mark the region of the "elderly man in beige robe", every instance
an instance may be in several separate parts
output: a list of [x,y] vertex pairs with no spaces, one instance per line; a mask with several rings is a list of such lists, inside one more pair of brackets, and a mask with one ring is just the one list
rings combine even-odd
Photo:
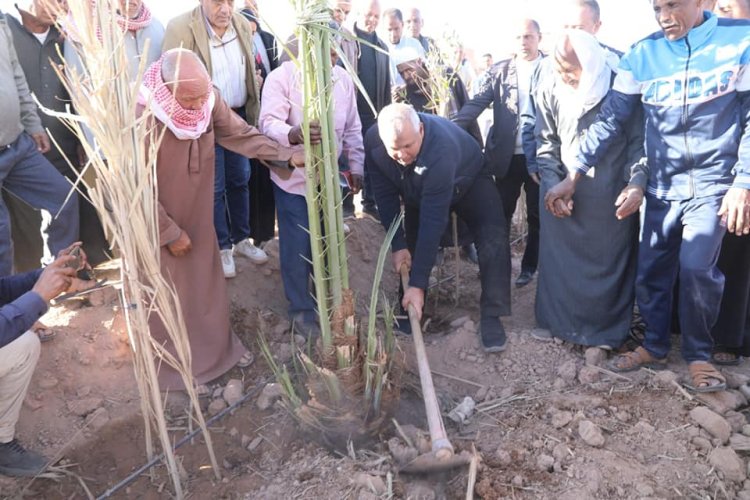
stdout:
[[[193,53],[184,49],[174,49],[164,53],[147,71],[140,89],[139,104],[149,109],[166,130],[158,152],[157,165],[159,204],[159,222],[162,272],[174,283],[186,323],[192,355],[193,374],[200,393],[208,382],[222,375],[236,365],[246,366],[252,363],[252,356],[232,331],[229,319],[229,301],[213,224],[214,143],[245,156],[262,160],[279,160],[291,167],[303,165],[305,153],[281,146],[265,136],[234,113],[213,87],[204,65]],[[162,363],[159,373],[161,390],[180,390],[184,387],[178,372]],[[152,336],[159,341],[169,342],[164,325],[156,315],[152,315],[150,322]]]

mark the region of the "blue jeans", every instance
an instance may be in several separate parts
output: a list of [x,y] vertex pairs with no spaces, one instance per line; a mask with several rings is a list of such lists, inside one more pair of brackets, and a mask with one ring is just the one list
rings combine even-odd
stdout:
[[679,299],[678,310],[682,341],[682,355],[686,362],[709,361],[713,346],[713,339],[710,332],[718,316],[724,285],[724,277],[716,265],[725,229],[721,224],[717,213],[721,205],[722,197],[709,197],[675,201],[662,200],[647,195],[644,221],[640,246],[636,290],[638,305],[647,327],[644,346],[656,358],[665,358],[670,351],[670,325],[672,313],[674,285],[679,272]]
[[[250,205],[250,194],[248,184],[251,176],[250,163],[247,158],[224,148],[216,144],[215,149],[214,220],[214,224],[220,249],[229,249],[234,245],[250,237],[250,225],[249,221]],[[234,110],[244,118],[244,111]]]
[[[78,240],[79,236],[79,214],[78,195],[74,193],[65,201],[73,187],[65,178],[38,150],[35,141],[27,134],[23,132],[14,143],[0,149],[0,186],[22,200],[35,209],[43,211],[41,229],[44,246],[43,263],[50,263],[59,252]],[[13,260],[9,214],[4,203],[0,197],[0,276],[11,275]],[[30,231],[38,228],[24,228]]]
[[308,231],[309,226],[307,205],[305,197],[288,193],[274,184],[274,196],[276,203],[278,225],[281,274],[286,298],[289,302],[289,317],[294,318],[297,314],[302,314],[305,322],[313,322],[316,318],[316,305],[310,283],[310,277],[312,273],[310,241]]

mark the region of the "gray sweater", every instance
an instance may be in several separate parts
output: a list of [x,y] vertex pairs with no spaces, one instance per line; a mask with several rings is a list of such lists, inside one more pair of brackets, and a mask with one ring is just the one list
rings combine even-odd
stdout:
[[8,145],[16,141],[20,134],[25,131],[30,134],[36,134],[44,131],[22,69],[17,57],[14,46],[13,38],[4,14],[0,13],[0,102],[3,106],[3,111],[0,115],[0,147]]

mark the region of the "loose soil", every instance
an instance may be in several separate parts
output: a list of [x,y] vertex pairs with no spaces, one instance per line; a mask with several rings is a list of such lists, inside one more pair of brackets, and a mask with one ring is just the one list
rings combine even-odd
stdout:
[[[457,450],[477,450],[482,459],[474,492],[480,498],[750,498],[750,483],[744,483],[748,457],[741,455],[742,475],[735,477],[706,457],[722,443],[692,422],[687,413],[700,403],[666,379],[645,371],[619,376],[585,365],[583,349],[561,343],[533,340],[535,283],[513,291],[513,316],[504,321],[510,338],[507,352],[489,356],[480,351],[477,333],[479,292],[476,266],[447,253],[435,276],[439,282],[458,273],[458,301],[454,279],[440,283],[428,296],[426,337],[428,353],[444,415],[469,395],[481,408],[462,425],[445,419],[450,437]],[[19,423],[17,435],[26,446],[61,459],[56,473],[33,480],[0,477],[0,498],[66,499],[100,495],[147,461],[142,420],[127,340],[114,290],[106,289],[81,299],[52,308],[44,320],[58,335],[45,345]],[[357,498],[466,498],[468,470],[427,478],[399,474],[386,442],[397,435],[393,427],[385,428],[381,439],[366,448],[335,452],[324,448],[301,430],[279,405],[260,411],[253,399],[210,426],[223,478],[216,481],[201,437],[178,450],[190,499]],[[273,380],[258,348],[258,337],[265,336],[277,361],[288,362],[293,354],[279,269],[277,240],[265,246],[271,261],[260,267],[238,257],[238,277],[228,281],[235,329],[257,358],[249,369],[236,369],[215,382],[218,389],[230,379],[242,379],[247,391]],[[364,218],[349,222],[350,273],[360,319],[366,315],[379,247],[384,234],[379,224]],[[171,498],[171,485],[163,465],[115,493],[112,498]],[[394,418],[402,425],[426,426],[417,377],[412,373],[405,378],[401,404]],[[592,446],[578,434],[581,421],[592,421],[605,438],[603,446]],[[170,425],[176,442],[191,426],[176,405],[171,406]],[[381,290],[394,302],[398,283],[388,261]],[[744,400],[725,416],[738,433],[746,422]],[[750,380],[747,363],[732,369],[734,387]],[[680,378],[686,370],[676,349],[671,355],[669,368]],[[412,371],[416,370],[411,338],[399,337]],[[514,248],[515,275],[522,248]],[[116,281],[116,270],[103,271]]]

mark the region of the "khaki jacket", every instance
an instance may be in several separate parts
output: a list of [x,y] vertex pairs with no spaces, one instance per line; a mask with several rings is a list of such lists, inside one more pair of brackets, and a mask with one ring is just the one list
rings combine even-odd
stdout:
[[[181,46],[196,53],[207,67],[209,74],[212,74],[212,65],[210,55],[209,36],[204,15],[200,6],[171,20],[167,26],[162,46],[162,52]],[[259,93],[256,86],[255,71],[255,59],[253,53],[253,38],[249,23],[240,13],[234,12],[232,18],[232,24],[238,35],[239,41],[246,60],[246,83],[248,95],[246,106],[247,122],[256,126],[259,114]]]

